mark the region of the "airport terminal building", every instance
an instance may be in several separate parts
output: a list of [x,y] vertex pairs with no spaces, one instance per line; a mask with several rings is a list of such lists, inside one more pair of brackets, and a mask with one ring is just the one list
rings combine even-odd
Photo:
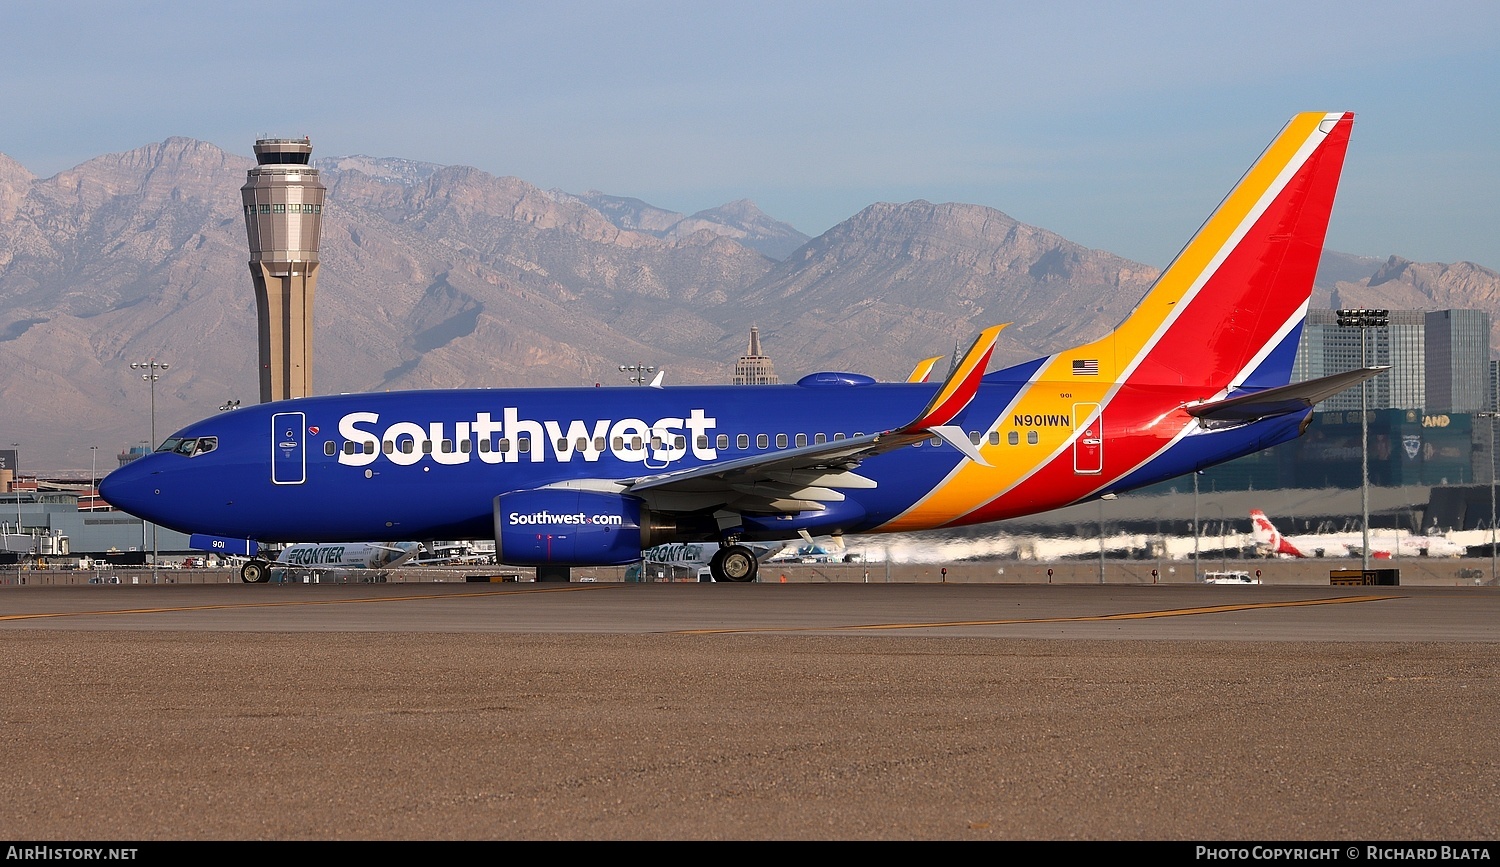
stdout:
[[[1469,413],[1424,413],[1417,410],[1379,409],[1368,413],[1369,481],[1373,487],[1395,487],[1488,484],[1490,477],[1486,459],[1489,455],[1488,420]],[[1361,459],[1363,434],[1359,410],[1315,412],[1306,432],[1296,440],[1201,472],[1199,486],[1204,491],[1248,491],[1287,488],[1323,488],[1358,489],[1362,484]],[[1182,480],[1175,480],[1149,490],[1184,489]]]

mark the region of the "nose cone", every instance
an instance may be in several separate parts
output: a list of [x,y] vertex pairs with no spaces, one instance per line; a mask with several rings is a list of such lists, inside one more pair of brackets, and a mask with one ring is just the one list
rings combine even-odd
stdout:
[[155,455],[147,455],[109,473],[99,484],[99,494],[109,505],[135,516],[148,520],[153,518],[152,502],[157,499],[154,484]]

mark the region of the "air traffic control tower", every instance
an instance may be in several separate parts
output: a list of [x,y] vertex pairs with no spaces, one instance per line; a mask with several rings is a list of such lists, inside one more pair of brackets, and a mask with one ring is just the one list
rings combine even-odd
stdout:
[[312,147],[308,138],[295,139],[260,139],[254,145],[258,165],[247,172],[247,182],[241,189],[250,253],[249,266],[257,298],[261,402],[308,396],[312,393],[312,313],[319,260],[321,219],[326,191],[310,163]]

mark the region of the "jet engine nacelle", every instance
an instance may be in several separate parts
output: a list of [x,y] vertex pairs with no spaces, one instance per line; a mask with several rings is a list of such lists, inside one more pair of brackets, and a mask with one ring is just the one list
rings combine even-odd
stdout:
[[494,499],[494,520],[497,562],[514,565],[620,565],[639,561],[643,547],[642,506],[640,499],[612,493],[559,488],[521,491],[500,495]]

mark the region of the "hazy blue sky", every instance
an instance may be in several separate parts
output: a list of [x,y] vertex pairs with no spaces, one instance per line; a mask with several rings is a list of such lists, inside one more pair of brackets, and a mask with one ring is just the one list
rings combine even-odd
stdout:
[[920,199],[984,204],[1083,244],[1164,266],[1291,115],[1302,110],[1355,110],[1357,121],[1328,245],[1345,253],[1500,266],[1500,6],[1493,2],[965,2],[435,2],[56,2],[9,5],[0,87],[5,96],[0,150],[44,178],[99,155],[186,135],[249,157],[257,137],[311,135],[315,157],[360,154],[469,165],[548,188],[636,197],[687,213],[743,198],[815,236],[874,202]]

